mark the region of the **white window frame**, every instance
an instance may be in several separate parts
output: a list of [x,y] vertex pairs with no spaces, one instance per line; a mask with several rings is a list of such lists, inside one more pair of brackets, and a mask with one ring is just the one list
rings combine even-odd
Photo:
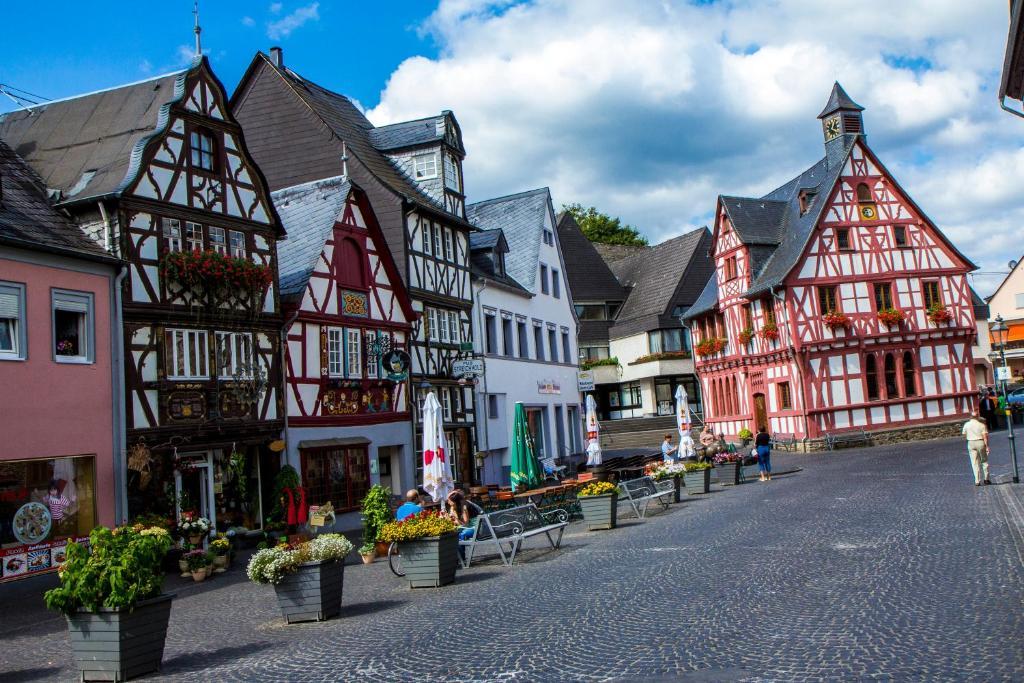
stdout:
[[211,226],[209,229],[209,235],[211,250],[219,254],[227,256],[228,252],[227,235],[224,228]]
[[440,394],[441,392],[441,399],[443,419],[444,422],[452,422],[452,404],[451,391],[449,387],[441,387]]
[[[51,289],[51,347],[54,361],[59,363],[88,364],[95,362],[94,349],[95,345],[94,322],[94,299],[92,293],[58,289]],[[58,311],[63,311],[73,313],[79,316],[78,330],[79,348],[79,353],[73,356],[61,355],[57,353],[56,346],[58,342],[57,337],[56,315]]]
[[346,377],[353,379],[361,379],[363,375],[362,365],[362,331],[357,328],[346,328],[346,334],[345,349]]
[[203,232],[203,226],[199,223],[191,221],[186,221],[186,226],[184,238],[188,251],[204,251]]
[[184,250],[181,229],[181,223],[179,219],[169,218],[162,218],[161,221],[163,228],[163,236],[168,252],[180,252]]
[[344,347],[344,337],[342,328],[330,327],[327,329],[328,369],[328,376],[332,378],[340,378],[344,376],[344,364],[345,360]]
[[434,151],[426,154],[419,154],[412,157],[413,171],[413,178],[417,181],[435,179],[438,177],[437,160],[437,155]]
[[445,227],[443,231],[444,239],[444,259],[448,261],[453,261],[454,257],[453,238],[451,229]]
[[440,258],[443,247],[442,246],[443,242],[442,237],[442,230],[441,226],[437,224],[433,224],[432,228],[433,230],[433,255]]
[[10,282],[0,282],[0,309],[4,312],[3,319],[10,321],[10,333],[12,345],[12,349],[0,349],[0,360],[25,360],[27,356],[27,334],[25,296],[25,284]]
[[427,222],[421,226],[422,238],[422,252],[426,254],[433,254],[432,237],[432,229],[433,227],[431,223]]
[[439,327],[438,341],[441,343],[450,343],[448,319],[449,312],[447,310],[439,309],[437,314]]
[[[377,379],[379,376],[379,371],[380,357],[378,354],[374,360],[371,360],[369,356],[367,356],[366,369],[366,379]],[[380,333],[374,330],[371,334],[375,340],[379,341],[381,337]]]
[[444,184],[445,188],[461,193],[462,189],[458,162],[455,156],[451,154],[446,154],[444,166]]
[[433,308],[427,308],[428,322],[428,331],[427,338],[431,341],[438,341],[438,310]]
[[232,258],[239,258],[243,259],[247,258],[247,253],[245,241],[245,235],[242,231],[230,230],[228,246],[229,252]]
[[[249,378],[253,377],[254,361],[252,335],[248,333],[238,332],[223,332],[219,331],[215,333],[216,345],[216,354],[218,377],[223,380],[230,380],[234,378],[236,370],[240,368],[244,369],[243,373],[238,376],[242,378]],[[228,344],[227,350],[228,364],[223,363],[224,357],[224,343]]]
[[448,317],[449,335],[450,343],[457,344],[461,342],[460,327],[460,314],[456,311],[449,311]]
[[[165,331],[165,345],[166,377],[171,380],[209,379],[209,339],[207,331],[203,330],[171,328]],[[185,372],[181,374],[177,373],[179,356],[178,341],[180,336],[182,342],[183,366]],[[194,360],[190,358],[190,352],[194,348],[198,354]]]

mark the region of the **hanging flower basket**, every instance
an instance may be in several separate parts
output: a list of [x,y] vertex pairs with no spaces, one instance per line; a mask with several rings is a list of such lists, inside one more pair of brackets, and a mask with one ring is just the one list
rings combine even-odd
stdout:
[[942,304],[935,304],[928,308],[927,314],[930,321],[937,325],[949,323],[952,319],[952,315],[948,309]]
[[707,356],[716,354],[724,349],[727,340],[718,338],[711,338],[698,343],[695,349],[698,356]]
[[905,320],[905,315],[902,310],[894,308],[880,309],[877,316],[880,322],[887,326],[892,327],[897,326]]
[[244,258],[232,258],[211,250],[204,251],[172,252],[166,254],[161,263],[163,277],[178,284],[184,289],[194,292],[201,290],[216,296],[221,296],[231,293],[241,293],[248,294],[253,302],[260,300],[273,280],[272,270],[266,265],[258,264]]
[[738,340],[740,344],[744,345],[748,344],[752,341],[754,334],[752,328],[744,328],[738,335]]
[[763,326],[759,332],[759,334],[763,339],[773,341],[779,339],[779,334],[777,326],[775,323],[768,323]]
[[841,312],[830,311],[822,318],[827,326],[834,330],[848,328],[851,324],[850,318]]

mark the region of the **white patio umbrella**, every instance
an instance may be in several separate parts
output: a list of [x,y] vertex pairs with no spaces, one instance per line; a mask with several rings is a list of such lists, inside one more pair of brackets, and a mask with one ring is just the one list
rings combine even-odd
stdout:
[[599,439],[599,433],[600,429],[597,417],[597,409],[596,402],[591,394],[587,394],[586,399],[586,426],[587,442],[587,466],[593,466],[602,464],[602,458]]
[[424,401],[422,426],[423,432],[423,489],[436,501],[444,501],[454,488],[454,481],[449,461],[447,461],[448,451],[444,433],[441,407],[433,391],[430,391]]
[[678,385],[675,395],[676,405],[677,426],[680,434],[680,441],[677,453],[679,458],[685,458],[692,457],[695,452],[695,447],[690,432],[692,428],[688,403],[688,397],[685,389],[682,385]]

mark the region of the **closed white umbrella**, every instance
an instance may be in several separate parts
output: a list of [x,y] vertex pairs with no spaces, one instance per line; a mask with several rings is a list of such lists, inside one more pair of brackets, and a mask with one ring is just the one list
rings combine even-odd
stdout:
[[587,446],[587,466],[593,466],[602,464],[602,458],[599,440],[599,433],[600,429],[597,417],[597,410],[596,401],[589,393],[586,397],[586,430],[588,443]]
[[433,391],[430,391],[424,401],[423,414],[423,489],[436,501],[444,501],[454,488],[454,481],[450,465],[447,459],[448,451],[444,433],[441,407]]
[[675,395],[676,405],[677,426],[680,434],[680,442],[677,453],[679,458],[685,458],[692,457],[695,453],[695,447],[690,433],[692,428],[688,403],[688,397],[685,389],[682,385],[678,385]]

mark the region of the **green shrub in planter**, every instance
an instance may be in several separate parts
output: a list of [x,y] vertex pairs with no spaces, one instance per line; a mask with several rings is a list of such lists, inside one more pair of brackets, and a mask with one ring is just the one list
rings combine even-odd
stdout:
[[685,464],[686,471],[684,475],[684,483],[688,494],[700,494],[709,492],[712,467],[710,463],[703,463],[689,462]]
[[258,551],[250,560],[247,571],[250,580],[256,583],[274,585],[282,613],[288,623],[325,620],[339,614],[342,599],[344,559],[352,549],[352,544],[341,534],[323,534],[308,542],[292,546],[283,545]]

